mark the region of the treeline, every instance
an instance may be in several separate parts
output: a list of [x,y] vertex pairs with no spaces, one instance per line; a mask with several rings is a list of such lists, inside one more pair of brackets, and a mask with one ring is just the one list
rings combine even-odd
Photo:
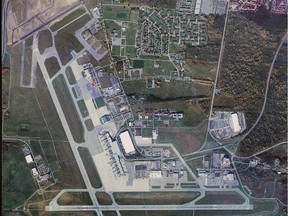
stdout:
[[[282,47],[277,57],[276,61],[274,65],[274,69],[271,76],[265,109],[263,114],[259,122],[256,126],[251,132],[243,141],[239,147],[238,152],[241,155],[250,155],[263,149],[274,145],[278,143],[286,140],[287,134],[287,112],[286,107],[287,91],[287,46],[285,43]],[[253,124],[257,117],[254,114],[255,119],[251,115],[247,113],[246,118],[249,124],[248,125],[249,129]]]

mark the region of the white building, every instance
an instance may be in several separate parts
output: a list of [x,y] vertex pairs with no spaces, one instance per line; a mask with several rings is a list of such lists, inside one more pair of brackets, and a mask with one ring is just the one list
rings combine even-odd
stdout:
[[128,131],[123,131],[125,132],[120,133],[119,137],[120,137],[121,142],[125,152],[125,154],[135,154],[135,152],[136,152],[130,135]]
[[36,168],[33,168],[32,171],[33,176],[37,176],[39,174]]
[[231,113],[230,124],[231,128],[234,133],[238,132],[242,129],[241,128],[238,117],[237,113],[233,113],[232,115]]
[[30,155],[26,155],[25,157],[27,164],[29,164],[33,162],[33,159],[31,155],[29,154]]

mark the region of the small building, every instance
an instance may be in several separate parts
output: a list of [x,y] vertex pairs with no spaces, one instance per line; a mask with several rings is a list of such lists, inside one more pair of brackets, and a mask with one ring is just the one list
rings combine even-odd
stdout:
[[37,176],[39,174],[36,168],[33,168],[32,171],[33,176]]
[[121,133],[120,133],[119,137],[121,141],[121,143],[125,152],[125,154],[130,155],[135,154],[136,152],[131,138],[130,134],[128,130],[125,131]]
[[33,158],[32,158],[31,154],[27,155],[25,157],[27,164],[29,164],[33,162]]

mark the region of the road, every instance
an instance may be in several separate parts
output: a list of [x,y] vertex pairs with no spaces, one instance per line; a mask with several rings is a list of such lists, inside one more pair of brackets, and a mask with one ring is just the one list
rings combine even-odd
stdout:
[[224,27],[223,32],[221,43],[221,47],[219,56],[217,68],[214,84],[213,92],[211,102],[209,117],[208,126],[208,132],[209,130],[211,121],[210,121],[212,114],[214,101],[216,92],[217,82],[220,70],[221,64],[223,59],[223,55],[225,46],[225,36],[227,24],[228,23],[229,5],[230,1],[228,0],[227,3],[226,8],[227,6],[227,12],[226,14]]
[[7,11],[9,3],[9,0],[5,0],[4,4],[3,2],[2,20],[2,50],[1,52],[2,56],[2,60],[3,62],[4,58],[6,50],[7,29],[6,24],[7,26]]

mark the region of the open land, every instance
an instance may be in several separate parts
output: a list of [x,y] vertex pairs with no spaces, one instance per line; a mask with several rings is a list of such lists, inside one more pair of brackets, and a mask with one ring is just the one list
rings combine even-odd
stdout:
[[[7,147],[2,153],[3,157],[2,176],[3,185],[4,185],[2,193],[2,211],[6,212],[22,204],[37,188],[36,183],[32,177],[30,173],[30,169],[29,165],[25,162],[24,156],[21,149],[21,142],[9,143]],[[20,192],[15,194],[15,190]],[[21,179],[21,181],[18,180]]]
[[182,204],[187,203],[193,200],[201,194],[197,192],[145,192],[141,193],[137,192],[128,192],[126,193],[113,193],[116,202],[121,205],[161,205],[178,204]]
[[91,183],[94,188],[101,188],[102,186],[101,180],[95,165],[93,161],[93,159],[90,152],[88,148],[84,147],[78,147],[78,150],[85,168],[86,170]]
[[88,192],[66,192],[60,196],[57,201],[59,205],[92,205],[92,202]]
[[68,123],[69,127],[72,132],[73,137],[75,141],[79,143],[84,142],[84,130],[75,106],[74,104],[68,88],[65,80],[63,74],[59,74],[53,81],[53,85],[60,103],[63,110]]
[[52,33],[47,29],[40,31],[39,34],[38,44],[38,48],[40,52],[40,54],[43,54],[46,48],[48,48],[52,46],[53,44],[52,37]]

